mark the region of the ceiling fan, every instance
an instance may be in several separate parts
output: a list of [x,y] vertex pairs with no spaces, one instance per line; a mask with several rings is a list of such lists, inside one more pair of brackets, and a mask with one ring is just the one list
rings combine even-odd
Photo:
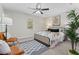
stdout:
[[44,14],[43,11],[48,11],[50,9],[48,8],[41,8],[41,3],[37,3],[36,6],[36,8],[31,8],[29,9],[35,10],[32,14],[39,12],[40,14]]

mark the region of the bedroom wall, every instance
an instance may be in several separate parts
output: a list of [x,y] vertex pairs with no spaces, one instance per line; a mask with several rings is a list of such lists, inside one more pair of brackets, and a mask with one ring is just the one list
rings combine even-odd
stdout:
[[[4,10],[6,16],[11,17],[13,20],[13,25],[12,26],[8,26],[8,32],[14,36],[21,38],[23,38],[32,37],[36,31],[37,32],[41,30],[44,30],[45,29],[44,20],[44,19],[40,17],[27,14],[22,13],[9,10]],[[28,18],[32,18],[33,20],[33,29],[28,29],[27,26],[27,22]]]
[[62,27],[66,27],[69,21],[67,17],[67,13],[63,13],[59,15],[61,15],[61,25]]
[[2,13],[2,8],[0,4],[0,18]]
[[[64,28],[68,23],[69,21],[67,18],[67,13],[62,13],[57,15],[60,15],[60,24],[61,22],[60,27],[62,27]],[[48,25],[50,28],[56,27],[58,27],[60,26],[53,26],[53,24],[54,16],[49,16],[51,17],[47,17],[43,18],[46,20],[46,24],[45,22],[46,26]],[[55,16],[56,16],[56,15],[55,14]]]
[[[13,25],[12,26],[8,26],[8,32],[12,34],[13,36],[20,37],[24,38],[31,37],[35,34],[34,33],[42,30],[46,30],[47,28],[47,24],[48,22],[50,27],[50,21],[52,24],[53,17],[55,16],[47,17],[40,17],[31,15],[18,12],[17,12],[10,10],[4,10],[6,16],[11,17],[13,20]],[[62,13],[60,14],[61,16],[61,27],[64,27],[67,22],[68,22],[67,18],[67,14],[66,13]],[[28,29],[27,26],[27,22],[28,18],[32,18],[33,20],[33,29]],[[53,27],[53,26],[52,25],[52,27]]]
[[1,20],[4,15],[4,12],[2,6],[0,4],[0,32],[3,32],[5,30],[4,26],[1,25],[2,21]]
[[[2,7],[0,5],[0,22],[1,24],[1,20],[2,12]],[[1,25],[0,27],[0,33],[1,31]]]

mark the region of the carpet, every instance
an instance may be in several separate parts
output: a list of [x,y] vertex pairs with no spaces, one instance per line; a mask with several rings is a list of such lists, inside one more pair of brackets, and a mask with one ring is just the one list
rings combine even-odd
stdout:
[[28,40],[30,41],[25,41],[20,43],[20,46],[24,51],[25,52],[24,55],[39,55],[44,52],[48,50],[48,49],[49,48],[44,45],[34,40]]

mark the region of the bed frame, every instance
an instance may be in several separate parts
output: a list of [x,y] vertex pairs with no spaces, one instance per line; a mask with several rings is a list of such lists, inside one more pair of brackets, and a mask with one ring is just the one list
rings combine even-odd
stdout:
[[35,40],[43,44],[48,47],[50,47],[50,39],[49,38],[38,34],[34,34],[34,40]]

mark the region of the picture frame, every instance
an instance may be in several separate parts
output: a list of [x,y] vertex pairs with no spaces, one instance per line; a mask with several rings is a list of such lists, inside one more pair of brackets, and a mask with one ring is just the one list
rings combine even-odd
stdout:
[[54,17],[53,22],[53,26],[60,26],[61,22],[61,17],[62,16],[58,15]]
[[29,29],[33,29],[33,19],[32,18],[28,18],[27,25],[28,30]]

